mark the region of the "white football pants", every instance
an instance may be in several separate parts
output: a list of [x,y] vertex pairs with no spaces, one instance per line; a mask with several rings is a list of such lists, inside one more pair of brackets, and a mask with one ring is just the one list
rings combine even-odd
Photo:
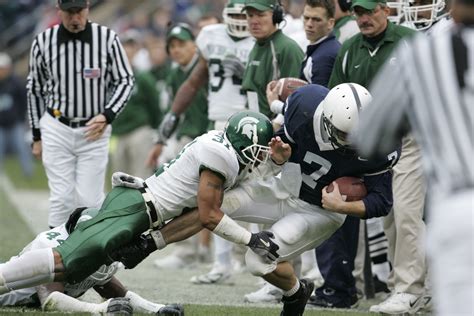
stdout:
[[42,136],[42,159],[48,180],[50,192],[50,210],[48,222],[49,226],[55,227],[64,223],[75,208],[83,206],[94,207],[100,207],[104,197],[104,185],[106,168],[108,161],[109,140],[111,133],[111,125],[107,126],[101,138],[95,141],[87,141],[84,136],[87,127],[71,128],[54,119],[50,114],[46,113],[40,120],[40,125]]

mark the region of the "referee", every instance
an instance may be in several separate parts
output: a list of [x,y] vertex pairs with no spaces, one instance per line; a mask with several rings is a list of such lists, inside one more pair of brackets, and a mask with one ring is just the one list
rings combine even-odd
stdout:
[[428,183],[430,184],[429,199],[431,225],[428,226],[428,249],[433,280],[434,302],[439,315],[474,315],[473,297],[474,289],[473,281],[474,251],[473,243],[474,221],[473,205],[474,187],[474,166],[471,161],[474,151],[473,127],[474,81],[474,0],[452,0],[451,16],[457,25],[452,29],[431,37],[420,34],[407,46],[400,46],[397,51],[398,67],[386,65],[376,79],[372,87],[373,102],[362,116],[360,131],[355,137],[361,155],[380,154],[387,152],[410,127],[421,146]]
[[74,208],[80,206],[99,207],[103,200],[104,179],[108,156],[109,139],[111,132],[110,124],[125,105],[133,88],[134,77],[126,55],[115,32],[103,26],[88,21],[89,0],[58,0],[57,7],[62,23],[46,30],[35,37],[31,47],[28,82],[28,113],[33,135],[32,151],[35,157],[42,159],[48,179],[50,191],[50,212],[48,221],[49,227],[55,227],[65,222]]

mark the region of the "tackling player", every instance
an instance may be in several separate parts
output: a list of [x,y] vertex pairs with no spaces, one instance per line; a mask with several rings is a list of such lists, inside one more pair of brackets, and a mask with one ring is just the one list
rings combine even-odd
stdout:
[[[273,162],[284,167],[272,170],[274,174],[281,170],[281,176],[247,180],[224,195],[222,209],[225,213],[224,217],[244,221],[271,225],[270,232],[274,234],[280,256],[276,262],[271,262],[246,251],[246,268],[254,275],[263,277],[267,281],[283,290],[283,309],[282,316],[297,316],[303,314],[306,303],[314,288],[313,284],[307,280],[298,280],[290,263],[298,255],[319,245],[333,234],[343,223],[347,215],[357,216],[362,218],[384,216],[390,211],[392,204],[391,181],[391,172],[387,171],[397,160],[399,153],[395,152],[378,160],[367,160],[356,155],[346,137],[357,124],[359,110],[370,102],[371,97],[366,89],[356,84],[343,84],[336,87],[328,93],[328,89],[317,85],[309,85],[299,88],[288,98],[284,113],[285,121],[284,126],[271,141],[272,157]],[[175,219],[154,234],[159,236],[160,243],[155,245],[136,244],[123,251],[121,261],[127,266],[127,256],[136,261],[138,257],[144,258],[150,250],[161,249],[170,243],[189,237],[191,232],[202,228],[202,218],[195,212],[191,212]],[[336,183],[334,191],[327,193],[325,187],[340,176],[363,176],[369,193],[362,201],[344,202]]]
[[[73,284],[66,282],[54,282],[29,288],[12,291],[0,296],[0,306],[28,306],[33,307],[40,306],[45,311],[79,312],[102,313],[115,313],[132,314],[132,312],[149,313],[157,313],[157,315],[180,316],[184,315],[183,307],[177,304],[167,305],[153,303],[143,298],[137,294],[125,288],[118,279],[114,276],[118,269],[118,261],[108,265],[103,265],[96,271],[77,284]],[[23,249],[20,255],[32,250],[57,247],[66,240],[78,224],[97,215],[98,210],[91,208],[77,208],[70,216],[67,222],[53,229],[38,234],[34,240]],[[98,304],[81,301],[76,299],[92,288],[106,301]]]
[[[80,282],[104,264],[116,261],[109,256],[120,248],[140,238],[142,232],[160,227],[168,220],[176,217],[191,209],[199,208],[199,222],[203,224],[189,231],[182,226],[181,230],[191,235],[205,227],[221,237],[236,243],[246,245],[268,262],[274,261],[278,256],[278,246],[270,239],[274,236],[268,232],[251,233],[223,213],[220,209],[225,191],[238,183],[239,179],[246,171],[267,160],[270,150],[268,146],[273,134],[271,122],[264,115],[248,111],[244,111],[232,116],[225,131],[211,131],[197,138],[185,146],[179,155],[143,182],[135,183],[135,188],[115,187],[107,196],[97,216],[80,224],[64,242],[55,248],[42,249],[29,251],[1,266],[0,267],[0,294],[14,290],[46,283],[64,281],[74,284]],[[150,238],[159,246],[165,243],[160,234],[152,234]],[[114,179],[116,185],[128,181],[120,176]]]

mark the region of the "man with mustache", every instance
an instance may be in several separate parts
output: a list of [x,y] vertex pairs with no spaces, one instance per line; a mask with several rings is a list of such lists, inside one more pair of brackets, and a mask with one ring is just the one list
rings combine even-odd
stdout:
[[[388,20],[389,10],[385,0],[355,0],[351,6],[356,18],[360,33],[345,41],[337,56],[329,83],[329,89],[341,83],[352,82],[368,87],[378,70],[386,61],[395,66],[397,60],[389,57],[398,43],[406,37],[414,33],[411,29],[394,24]],[[352,272],[356,253],[359,230],[359,219],[348,216],[343,225],[333,236],[317,248],[318,265],[325,280],[325,284],[316,290],[316,295],[310,299],[309,303],[319,306],[328,307],[349,308],[357,302],[355,282]]]

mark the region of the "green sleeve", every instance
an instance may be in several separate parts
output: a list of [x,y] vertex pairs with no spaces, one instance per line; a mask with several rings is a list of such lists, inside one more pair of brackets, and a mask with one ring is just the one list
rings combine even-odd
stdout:
[[161,121],[163,116],[163,114],[160,109],[159,104],[159,95],[155,85],[156,82],[152,75],[148,73],[144,73],[142,80],[143,89],[144,93],[143,94],[143,98],[142,102],[143,102],[146,108],[149,120],[150,127],[156,128]]
[[330,89],[337,85],[348,81],[344,73],[343,72],[343,67],[342,63],[343,61],[343,57],[346,53],[348,49],[343,46],[339,51],[336,57],[333,68],[328,85],[329,90]]
[[290,46],[285,49],[282,53],[280,60],[284,61],[280,63],[280,78],[290,77],[294,77],[299,78],[301,67],[302,62],[304,58],[304,53],[299,46],[295,42],[295,45]]

